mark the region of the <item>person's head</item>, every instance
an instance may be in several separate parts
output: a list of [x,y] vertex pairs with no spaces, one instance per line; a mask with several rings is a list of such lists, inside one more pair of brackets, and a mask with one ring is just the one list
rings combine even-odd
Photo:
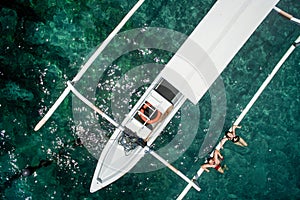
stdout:
[[215,164],[215,163],[213,159],[213,157],[212,159],[211,157],[207,159],[207,163],[213,165]]
[[226,136],[230,138],[234,137],[233,133],[229,131],[228,130],[225,134]]

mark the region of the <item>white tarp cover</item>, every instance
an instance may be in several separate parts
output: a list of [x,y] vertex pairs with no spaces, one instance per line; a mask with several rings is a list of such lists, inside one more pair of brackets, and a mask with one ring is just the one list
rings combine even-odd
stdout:
[[203,19],[162,71],[161,76],[168,81],[192,102],[196,104],[229,63],[235,55],[276,4],[280,0],[218,0],[213,7]]

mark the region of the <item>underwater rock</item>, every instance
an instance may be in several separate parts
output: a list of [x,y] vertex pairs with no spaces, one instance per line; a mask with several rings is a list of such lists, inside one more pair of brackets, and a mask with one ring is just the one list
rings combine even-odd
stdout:
[[237,195],[233,194],[228,194],[228,198],[233,199],[239,199],[239,197]]
[[23,1],[19,2],[16,0],[1,0],[0,3],[0,7],[11,9],[15,11],[17,13],[18,17],[26,20],[28,19],[32,21],[42,21],[43,19],[37,14],[33,8],[31,8],[31,1]]
[[48,38],[49,38],[49,32],[51,31],[44,23],[40,22],[36,23],[31,21],[26,21],[28,22],[24,23],[25,31],[25,35],[24,39],[27,43],[37,45],[46,43]]
[[4,98],[10,101],[15,101],[19,100],[26,101],[32,101],[34,97],[33,93],[25,89],[21,88],[20,87],[20,86],[13,82],[9,82],[5,85],[6,87],[0,90],[0,98]]
[[249,173],[249,181],[250,185],[254,188],[253,191],[255,191],[256,194],[260,193],[266,189],[267,179],[267,173],[265,168],[265,164],[261,162],[259,163],[257,163],[254,167]]
[[12,10],[5,8],[3,8],[0,12],[0,19],[1,35],[3,36],[7,36],[6,39],[10,40],[14,40],[13,35],[16,29],[17,24],[17,20],[18,20],[16,12]]

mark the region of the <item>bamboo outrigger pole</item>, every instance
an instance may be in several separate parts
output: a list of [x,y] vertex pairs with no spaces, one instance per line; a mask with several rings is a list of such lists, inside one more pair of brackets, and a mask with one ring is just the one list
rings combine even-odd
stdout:
[[275,6],[274,9],[274,10],[284,17],[290,20],[291,21],[292,21],[298,24],[299,26],[300,24],[300,19],[298,19],[294,17],[290,14]]
[[[289,56],[295,49],[296,47],[300,45],[300,36],[298,36],[298,37],[295,41],[286,52],[284,55],[276,65],[271,73],[266,79],[252,98],[240,115],[234,123],[234,125],[238,125],[242,120],[253,105],[266,87],[270,82],[275,75],[286,60]],[[182,200],[191,188],[191,185],[188,184],[178,197],[177,200]],[[200,167],[196,174],[193,178],[192,180],[195,180],[199,178],[203,172],[204,170]],[[221,146],[222,146],[221,142],[219,142],[215,149],[220,150]],[[211,157],[213,153],[212,151],[211,155]]]
[[[81,69],[77,75],[73,78],[72,82],[76,82],[80,80],[80,79],[87,70],[105,48],[125,24],[141,5],[143,4],[144,0],[139,0],[135,5],[127,14],[121,21],[118,25],[103,42],[90,58],[88,60]],[[51,116],[66,97],[69,93],[71,88],[67,87],[64,91],[49,110],[46,114],[39,122],[35,127],[34,130],[37,131],[42,127]]]
[[268,76],[259,89],[248,104],[238,118],[234,123],[234,125],[238,125],[250,109],[261,94],[266,87],[270,82],[275,75],[286,60],[289,56],[294,50],[296,48],[300,41],[300,36],[299,36],[286,52],[274,68],[270,75]]

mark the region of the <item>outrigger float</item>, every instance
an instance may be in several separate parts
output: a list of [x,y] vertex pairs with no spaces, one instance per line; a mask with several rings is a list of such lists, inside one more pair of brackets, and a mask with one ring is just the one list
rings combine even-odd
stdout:
[[[200,192],[200,187],[178,170],[152,150],[150,147],[170,121],[186,100],[189,100],[196,105],[201,98],[260,24],[272,9],[276,8],[275,10],[291,20],[298,23],[297,19],[286,13],[275,6],[279,0],[258,1],[244,0],[218,0],[173,57],[159,74],[125,118],[120,125],[117,123],[76,90],[76,84],[91,65],[128,20],[142,4],[145,0],[140,0],[130,11],[108,37],[88,60],[73,80],[67,82],[67,87],[51,108],[36,126],[34,130],[37,131],[42,127],[69,93],[71,92],[93,110],[113,124],[116,128],[113,134],[103,150],[97,164],[89,191],[94,192],[117,180],[134,167],[141,158],[148,152],[187,182],[187,186],[178,199],[182,199],[192,186]],[[201,167],[193,179],[197,179],[202,173]],[[250,109],[254,102],[247,106],[243,115]],[[293,46],[293,49],[298,44],[300,39],[298,38]],[[239,123],[243,116],[241,116],[235,124]]]

